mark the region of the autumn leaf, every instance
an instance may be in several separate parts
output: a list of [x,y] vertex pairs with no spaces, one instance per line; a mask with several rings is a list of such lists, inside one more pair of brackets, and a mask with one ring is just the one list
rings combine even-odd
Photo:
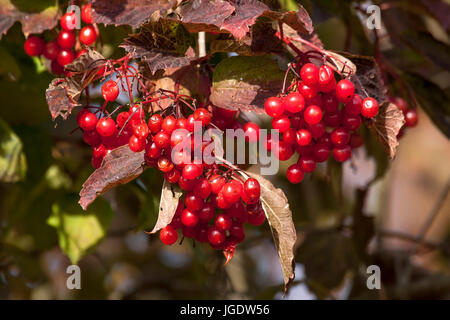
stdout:
[[79,203],[84,210],[100,195],[112,188],[130,182],[142,174],[145,168],[144,151],[136,153],[130,150],[128,145],[125,145],[116,149],[112,152],[106,155],[100,168],[96,169],[85,182],[80,192],[80,198]]
[[213,76],[213,85],[210,99],[213,104],[219,107],[236,110],[263,112],[264,103],[267,98],[275,95],[281,91],[282,86],[285,73],[279,69],[277,61],[267,56],[250,57],[242,56],[237,56],[228,58],[222,61],[216,66]]
[[171,223],[177,209],[179,202],[179,200],[183,193],[181,189],[176,185],[171,184],[165,180],[164,181],[161,194],[161,198],[159,208],[158,218],[153,230],[147,233],[152,234],[157,232]]
[[397,137],[400,130],[403,126],[405,122],[403,112],[394,104],[387,102],[380,106],[378,114],[375,119],[374,123],[369,123],[369,127],[372,132],[383,146],[392,160],[395,157],[399,143]]
[[294,252],[297,236],[294,224],[292,218],[292,213],[289,207],[288,201],[284,193],[281,189],[277,188],[268,180],[257,174],[246,172],[242,175],[247,178],[249,176],[259,181],[261,188],[261,200],[272,234],[278,254],[284,280],[284,291],[286,292],[289,287],[292,283],[295,277],[294,268],[295,270]]
[[[349,59],[335,52],[331,51],[325,51],[326,53],[329,57],[332,62],[332,66],[333,66],[344,75],[348,76],[355,75],[357,72],[357,68],[353,62]],[[327,64],[331,64],[328,62],[327,60]]]
[[152,15],[156,13],[163,14],[176,5],[177,1],[175,0],[94,0],[92,3],[92,7],[93,11],[92,15],[94,23],[99,23],[107,25],[129,25],[136,28],[147,22]]
[[76,100],[76,96],[72,96],[69,92],[78,92],[79,88],[76,87],[72,84],[61,78],[56,78],[50,83],[49,87],[46,91],[46,99],[53,121],[60,115],[63,119],[67,119],[70,114],[75,107],[80,105]]

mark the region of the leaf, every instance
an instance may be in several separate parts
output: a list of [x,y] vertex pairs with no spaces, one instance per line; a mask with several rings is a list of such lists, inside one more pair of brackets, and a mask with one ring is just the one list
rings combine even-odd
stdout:
[[147,22],[152,15],[156,13],[163,14],[173,7],[177,2],[176,0],[93,0],[92,5],[93,13],[92,11],[93,22],[107,25],[111,24],[116,25],[129,25],[136,28]]
[[374,122],[369,124],[369,127],[375,136],[383,146],[391,159],[395,157],[399,143],[397,137],[400,130],[403,126],[405,122],[403,112],[394,104],[387,102],[380,106],[378,114]]
[[152,231],[148,232],[149,234],[153,234],[157,232],[171,223],[176,211],[178,206],[179,200],[183,193],[181,189],[177,185],[173,185],[164,180],[159,207],[158,219]]
[[104,237],[112,219],[113,212],[109,204],[104,201],[98,201],[85,212],[76,205],[76,196],[68,196],[55,203],[52,207],[52,214],[46,222],[57,230],[59,245],[63,251],[67,254],[73,264],[76,264],[82,256],[92,251],[94,247]]
[[180,23],[166,20],[160,20],[157,22],[152,22],[145,25],[141,30],[139,34],[135,34],[124,40],[121,46],[135,57],[140,58],[147,64],[153,74],[158,70],[162,69],[183,67],[190,64],[195,58],[195,53],[191,46],[195,46],[195,41]]
[[80,198],[79,203],[84,210],[100,195],[110,189],[119,185],[125,184],[135,179],[143,172],[145,168],[144,151],[137,153],[133,152],[129,148],[127,144],[114,150],[110,153],[106,155],[100,168],[96,169],[85,182],[80,192]]
[[213,74],[213,87],[210,99],[213,104],[219,107],[236,110],[263,112],[264,103],[267,98],[275,95],[281,91],[284,77],[284,73],[280,70],[276,61],[267,56],[250,57],[242,56],[237,56],[222,60],[216,67]]
[[[357,68],[354,63],[350,60],[335,52],[331,51],[326,51],[332,61],[334,66],[341,72],[345,75],[353,75],[357,73]],[[329,64],[328,61],[327,64]]]
[[45,8],[39,8],[43,10],[36,13],[22,12],[14,5],[15,1],[7,0],[0,0],[0,39],[16,21],[20,21],[22,24],[22,30],[26,37],[30,34],[39,34],[46,30],[53,29],[57,24],[59,16],[58,7],[53,5]]
[[292,213],[289,207],[288,201],[284,193],[281,189],[277,188],[268,180],[257,174],[245,172],[244,177],[249,176],[255,179],[257,179],[261,187],[261,200],[272,234],[278,254],[284,280],[284,291],[286,292],[293,281],[295,277],[294,268],[295,270],[294,249],[297,239],[297,235],[292,218]]
[[378,66],[374,58],[365,56],[355,55],[345,52],[337,52],[342,56],[350,60],[356,67],[356,74],[351,78],[355,83],[356,88],[359,93],[363,95],[363,97],[369,96],[377,100],[380,105],[385,102],[388,101],[387,96],[387,89],[383,82],[381,74]]
[[22,143],[18,136],[13,132],[6,122],[0,119],[0,181],[10,183],[16,182],[24,179],[27,169],[27,165]]
[[436,18],[448,32],[449,28],[450,30],[450,21],[448,18],[450,15],[450,6],[448,2],[437,0],[421,0],[421,1],[430,12],[432,14],[436,17]]
[[263,14],[264,17],[267,17],[273,20],[276,20],[289,26],[296,31],[300,33],[311,34],[314,30],[313,26],[312,21],[307,11],[299,4],[298,12],[294,11],[281,12],[275,11],[268,11]]
[[54,121],[60,115],[63,119],[67,119],[70,114],[75,107],[80,105],[76,100],[76,96],[73,96],[69,93],[77,94],[77,92],[80,92],[80,87],[73,82],[69,82],[62,78],[55,78],[50,84],[48,89],[46,91],[46,98],[49,109]]

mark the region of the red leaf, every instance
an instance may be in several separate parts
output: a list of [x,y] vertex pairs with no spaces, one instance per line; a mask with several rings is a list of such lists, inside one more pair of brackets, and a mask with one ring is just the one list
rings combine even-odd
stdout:
[[69,116],[73,108],[80,105],[68,94],[69,86],[68,82],[64,79],[56,78],[51,83],[46,91],[46,98],[49,109],[54,121],[60,115],[64,120]]
[[157,12],[165,12],[171,8],[176,4],[176,0],[94,0],[92,3],[93,12],[92,16],[95,23],[101,23],[107,25],[113,24],[116,25],[129,25],[136,28],[148,21],[151,15]]
[[228,2],[221,0],[193,0],[182,6],[180,10],[181,20],[185,26],[190,32],[209,31],[219,31],[225,20],[227,18],[234,12],[235,8]]
[[84,210],[100,195],[112,188],[119,185],[125,184],[135,179],[143,172],[145,168],[144,151],[137,153],[130,150],[128,144],[117,149],[106,155],[101,167],[94,171],[85,182],[80,192],[80,198],[79,203]]

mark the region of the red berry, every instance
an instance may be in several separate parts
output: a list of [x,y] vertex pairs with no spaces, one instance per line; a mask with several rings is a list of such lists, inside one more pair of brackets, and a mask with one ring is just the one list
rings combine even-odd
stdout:
[[157,162],[157,166],[160,171],[165,173],[169,172],[174,169],[174,165],[172,162],[169,158],[162,156],[164,157],[160,157]]
[[100,145],[101,141],[101,137],[96,130],[91,130],[93,131],[85,131],[83,134],[83,140],[89,145],[93,147]]
[[80,42],[86,45],[90,45],[96,41],[97,37],[96,31],[93,26],[89,25],[82,28],[79,35]]
[[57,60],[58,59],[56,59],[51,62],[51,72],[56,75],[60,75],[64,73],[64,67],[59,64]]
[[176,128],[179,129],[184,129],[188,130],[188,124],[187,119],[183,118],[180,118],[176,120]]
[[418,115],[416,111],[417,110],[411,109],[405,112],[405,125],[408,127],[414,127],[417,125],[418,121]]
[[301,95],[307,100],[312,99],[317,95],[318,91],[318,90],[316,86],[309,86],[306,84],[302,82],[303,83],[300,83],[298,90]]
[[344,127],[345,128],[350,131],[354,131],[358,129],[360,126],[362,122],[361,117],[358,115],[350,115],[346,114],[343,116],[342,123]]
[[92,112],[86,111],[76,120],[78,120],[78,124],[82,130],[83,129],[85,131],[90,131],[95,129],[98,121],[97,117]]
[[333,156],[335,160],[339,162],[343,162],[351,158],[351,149],[349,145],[346,145],[341,147],[333,149]]
[[118,84],[114,81],[112,80],[106,81],[103,85],[101,89],[103,98],[107,101],[115,101],[117,98],[119,94],[119,88]]
[[211,188],[212,193],[217,194],[218,194],[225,184],[226,183],[226,179],[223,177],[219,175],[213,175],[209,180],[209,181]]
[[158,148],[162,149],[166,148],[170,146],[170,139],[169,134],[163,131],[159,131],[154,137],[153,140]]
[[226,231],[230,229],[232,224],[232,220],[228,215],[221,213],[223,214],[218,214],[215,219],[215,221],[214,223],[217,228],[223,231]]
[[290,120],[286,115],[285,117],[284,115],[277,118],[273,118],[272,121],[272,128],[278,130],[279,132],[283,132],[287,131],[290,127],[291,123],[290,124]]
[[245,233],[244,228],[242,223],[236,221],[234,222],[233,222],[230,229],[229,228],[230,235],[234,238],[239,242],[242,242],[245,238]]
[[254,201],[260,198],[260,186],[259,181],[253,178],[250,178],[245,181],[243,190],[247,196],[251,201]]
[[255,226],[258,226],[263,224],[265,220],[265,214],[263,210],[259,210],[256,214],[249,214],[248,217],[248,223]]
[[198,216],[200,220],[207,222],[211,220],[214,216],[215,212],[215,208],[214,207],[211,203],[207,202],[209,203],[205,203],[203,207],[198,211]]
[[106,137],[112,136],[116,131],[116,125],[113,119],[111,118],[102,118],[97,122],[96,129],[97,131],[101,136]]
[[336,86],[336,96],[339,102],[346,103],[352,100],[355,90],[354,84],[350,81],[345,79],[339,81]]
[[243,129],[245,134],[245,137],[246,141],[253,143],[258,141],[259,140],[260,132],[260,128],[257,124],[252,122],[249,122],[245,124]]
[[[116,122],[119,128],[123,128],[128,119],[130,115],[128,112],[124,111],[124,112],[119,113],[116,119]],[[130,122],[126,123],[129,124],[129,123]]]
[[62,65],[62,67],[70,63],[74,60],[74,55],[72,51],[63,49],[59,52],[56,60],[61,67]]
[[319,70],[315,65],[311,63],[307,63],[301,68],[300,73],[301,78],[304,83],[309,86],[312,86],[317,84],[319,80]]
[[232,218],[242,223],[246,222],[247,218],[247,211],[242,202],[238,201],[232,205],[227,209],[223,211]]
[[305,100],[303,96],[299,93],[295,92],[291,92],[293,93],[289,93],[283,100],[283,103],[286,110],[292,113],[296,113],[302,111],[304,108],[305,104]]
[[318,162],[323,162],[327,160],[329,156],[330,152],[330,150],[326,145],[322,143],[319,143],[314,146],[314,159]]
[[196,213],[186,208],[183,211],[181,214],[181,221],[184,226],[191,227],[195,227],[198,223],[199,219]]
[[286,174],[287,178],[291,183],[296,184],[300,183],[303,179],[304,175],[303,171],[301,170],[301,166],[298,164],[293,164],[287,169],[287,173]]
[[311,132],[305,129],[301,129],[297,131],[296,138],[297,143],[301,146],[305,146],[309,144],[310,143],[312,139],[312,135]]
[[210,244],[214,246],[218,246],[224,243],[225,241],[226,236],[225,232],[221,231],[219,228],[215,227],[210,227],[208,231],[208,240]]
[[76,39],[74,33],[71,31],[62,31],[58,34],[57,39],[58,46],[64,49],[70,49],[75,45]]
[[175,168],[170,171],[164,174],[164,177],[166,181],[173,184],[178,182],[181,175],[180,171],[177,169]]
[[168,116],[164,118],[164,119],[161,126],[162,130],[170,134],[171,133],[176,129],[176,119],[172,116]]
[[390,100],[404,113],[406,113],[408,109],[408,106],[407,101],[400,97],[395,97]]
[[338,111],[339,102],[337,99],[335,94],[333,93],[331,94],[327,94],[323,95],[322,100],[322,105],[324,109],[325,112],[330,113],[334,113]]
[[209,226],[207,225],[202,224],[196,228],[196,233],[194,237],[195,240],[201,243],[204,243],[208,242],[208,232]]
[[189,191],[193,190],[196,184],[196,181],[194,180],[187,179],[182,176],[179,179],[178,184],[182,190]]
[[178,234],[175,228],[174,229],[171,225],[167,225],[167,226],[161,229],[160,232],[160,239],[163,243],[167,245],[171,245],[175,243],[176,242],[178,238]]
[[143,139],[135,135],[132,135],[129,140],[129,148],[134,152],[139,152],[144,150],[146,145],[146,143],[145,139]]
[[359,115],[361,112],[361,108],[363,99],[362,99],[360,95],[356,94],[355,94],[351,100],[349,102],[345,103],[345,107],[344,110],[346,114],[353,115]]
[[187,208],[193,211],[197,211],[201,209],[202,208],[204,203],[202,198],[199,196],[194,192],[188,192],[190,193],[186,194],[184,202]]
[[321,108],[315,105],[312,105],[307,107],[304,113],[304,119],[308,124],[313,125],[318,124],[322,119],[322,112]]
[[289,159],[290,159],[294,152],[291,146],[287,143],[283,141],[280,141],[276,143],[276,146],[274,151],[273,151],[275,156],[281,161],[285,161]]
[[84,23],[85,22],[87,24],[91,24],[93,23],[92,16],[92,11],[91,4],[89,3],[85,5],[84,4],[81,10],[81,17]]
[[[294,128],[290,128],[284,132],[282,136],[282,141],[286,142],[287,144],[291,145],[295,144],[296,140],[296,131]],[[268,148],[266,149],[270,151]],[[269,144],[269,141],[268,142]]]
[[334,129],[332,133],[331,134],[331,140],[333,144],[337,147],[345,146],[349,142],[350,138],[350,136],[349,131],[344,128],[340,127],[335,129]]
[[334,92],[336,87],[336,81],[334,77],[332,77],[330,82],[326,83],[328,84],[319,85],[319,91],[326,93]]
[[150,130],[152,133],[156,133],[160,131],[161,129],[162,124],[163,120],[162,116],[158,114],[153,114],[150,118],[148,124],[148,126]]
[[60,22],[61,28],[66,31],[70,31],[75,29],[77,26],[77,15],[74,13],[76,12],[67,12],[61,17]]
[[323,65],[319,68],[318,75],[318,82],[320,86],[325,86],[332,82],[332,79],[334,79],[334,72],[332,68],[327,65]]
[[312,156],[303,156],[299,159],[298,163],[300,166],[302,171],[305,172],[312,172],[315,170],[316,166],[316,162],[314,157]]
[[277,97],[269,97],[265,102],[264,109],[265,107],[265,111],[269,116],[274,117],[278,117],[282,115],[284,111],[284,105],[282,99],[281,99]]
[[378,102],[374,99],[370,97],[366,98],[362,101],[361,109],[361,113],[363,117],[370,118],[375,117],[378,113],[379,107]]
[[150,158],[152,159],[156,159],[160,157],[161,155],[161,149],[157,146],[155,142],[154,142],[146,144],[146,148],[145,155]]
[[196,121],[200,121],[203,127],[207,126],[210,122],[212,117],[212,115],[209,111],[204,108],[199,108],[194,111],[193,116]]
[[231,181],[226,183],[223,187],[222,190],[224,199],[231,204],[235,203],[236,202],[240,199],[243,188],[242,183],[235,180],[231,180]]
[[337,113],[325,113],[323,120],[324,124],[329,127],[338,127],[341,123],[341,113],[339,112],[335,112]]
[[44,57],[50,60],[52,60],[56,59],[60,50],[58,45],[55,41],[51,41],[51,42],[46,43],[44,47],[43,48],[43,53]]
[[353,133],[350,138],[350,140],[349,144],[351,148],[358,148],[362,146],[364,142],[362,136],[357,133]]
[[149,133],[149,131],[148,127],[145,123],[141,123],[136,125],[133,127],[133,132],[135,136],[141,139],[146,139]]
[[311,133],[313,138],[317,139],[321,137],[325,132],[325,125],[321,122],[318,123],[314,125],[309,125],[308,128]]
[[201,175],[203,171],[203,167],[201,165],[197,164],[188,164],[184,166],[182,175],[183,175],[184,178],[192,180],[195,179]]
[[195,192],[200,198],[204,199],[208,198],[211,193],[211,186],[207,178],[202,178],[198,180],[196,185]]

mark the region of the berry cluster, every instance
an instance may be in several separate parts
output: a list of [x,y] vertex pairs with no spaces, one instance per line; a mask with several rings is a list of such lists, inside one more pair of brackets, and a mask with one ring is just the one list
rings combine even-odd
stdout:
[[[45,42],[41,37],[33,36],[28,37],[24,45],[25,52],[30,56],[42,56],[51,61],[50,68],[52,73],[57,74],[64,74],[64,66],[70,63],[76,58],[83,54],[87,50],[81,49],[74,53],[73,48],[80,48],[80,44],[87,45],[91,45],[96,42],[98,35],[98,30],[92,25],[91,6],[90,3],[83,6],[81,12],[81,20],[88,25],[82,27],[77,36],[74,30],[78,22],[76,12],[70,12],[66,13],[61,17],[60,22],[61,29],[57,36],[56,40]],[[77,45],[77,38],[79,42]]]
[[411,128],[416,126],[418,122],[418,115],[416,109],[411,108],[409,107],[407,102],[403,98],[399,97],[390,97],[390,101],[396,105],[403,113],[405,119],[405,123],[403,127],[399,133],[397,137],[400,138],[402,137],[406,129],[407,128]]
[[363,143],[363,139],[357,132],[362,122],[362,118],[372,118],[377,115],[379,107],[378,102],[370,96],[364,99],[359,95],[355,93],[355,86],[350,80],[344,79],[337,82],[334,75],[334,70],[327,65],[317,66],[311,63],[305,63],[299,71],[299,78],[294,82],[296,89],[286,95],[268,98],[265,103],[265,112],[272,117],[272,127],[280,132],[280,140],[274,142],[268,137],[266,146],[270,151],[273,142],[275,157],[283,161],[290,159],[296,151],[299,155],[298,162],[290,166],[287,171],[287,179],[294,184],[301,182],[305,173],[314,171],[317,162],[324,162],[332,155],[336,161],[343,162],[351,158],[352,149],[360,147]]

